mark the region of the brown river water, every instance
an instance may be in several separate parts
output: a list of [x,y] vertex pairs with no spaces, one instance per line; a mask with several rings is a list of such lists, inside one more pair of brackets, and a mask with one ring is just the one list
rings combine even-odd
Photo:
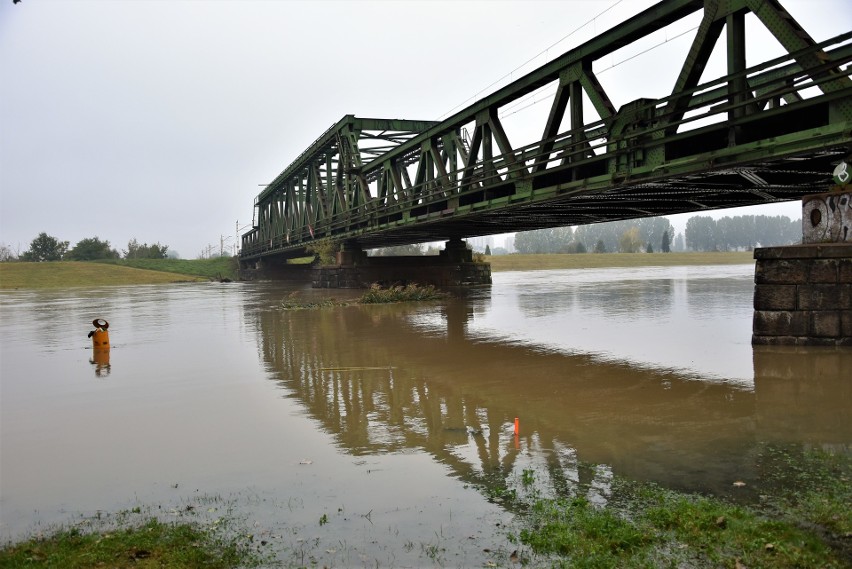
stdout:
[[[281,300],[295,291],[304,301],[354,298],[359,292],[318,290],[289,283],[211,283],[0,293],[0,534],[2,542],[88,516],[138,508],[164,516],[195,512],[208,520],[235,516],[288,563],[369,567],[484,566],[518,547],[507,539],[515,516],[494,498],[496,489],[516,487],[524,471],[532,470],[547,493],[581,492],[603,502],[612,476],[659,483],[671,488],[730,496],[734,481],[756,484],[761,444],[794,445],[849,453],[852,442],[852,349],[754,349],[750,344],[753,265],[495,273],[492,287],[463,291],[442,302],[282,311]],[[112,347],[107,358],[93,352],[87,333],[96,317],[108,319]]]

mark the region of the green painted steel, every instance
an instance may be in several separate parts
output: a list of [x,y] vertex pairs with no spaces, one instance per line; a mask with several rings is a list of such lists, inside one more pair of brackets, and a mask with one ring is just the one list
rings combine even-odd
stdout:
[[[348,114],[319,137],[256,198],[254,228],[243,236],[241,260],[300,256],[316,239],[331,238],[367,248],[453,239],[554,226],[570,225],[791,200],[830,186],[832,169],[852,151],[852,32],[816,44],[776,0],[665,0],[440,122],[357,118]],[[703,15],[670,96],[659,99],[637,99],[616,109],[593,72],[593,62],[698,10]],[[550,110],[539,139],[530,144],[514,146],[501,121],[501,110],[546,86],[553,86]],[[743,18],[751,11],[790,53],[745,69],[747,42]],[[726,75],[700,85],[698,81],[723,30],[728,67]],[[585,93],[600,119],[585,123],[582,102]]]

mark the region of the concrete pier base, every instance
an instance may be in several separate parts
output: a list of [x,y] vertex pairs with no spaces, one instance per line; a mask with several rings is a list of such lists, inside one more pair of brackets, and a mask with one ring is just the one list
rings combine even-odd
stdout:
[[757,345],[811,345],[852,346],[852,243],[825,243],[756,249],[754,255],[756,261],[753,329],[752,344]]
[[246,263],[241,261],[239,271],[240,279],[248,281],[261,280],[291,281],[304,283],[310,282],[312,275],[311,271],[312,267],[307,264],[287,264],[285,259],[278,262],[271,260],[258,260],[258,261]]
[[756,263],[752,345],[817,345],[852,346],[852,190],[838,186],[828,193],[808,195],[803,198],[802,227],[803,240],[801,245],[755,249],[754,256]]
[[355,246],[346,244],[338,254],[336,265],[315,267],[312,272],[312,284],[314,288],[367,288],[375,283],[386,286],[412,284],[431,285],[442,287],[463,286],[473,286],[491,284],[491,269],[489,263],[473,262],[472,253],[461,240],[447,242],[443,251],[437,256],[405,256],[369,257]]

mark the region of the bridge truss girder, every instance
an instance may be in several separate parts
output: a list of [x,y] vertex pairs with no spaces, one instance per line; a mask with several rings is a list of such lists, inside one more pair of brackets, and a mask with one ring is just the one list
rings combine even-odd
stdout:
[[[665,0],[442,121],[385,121],[344,116],[257,197],[255,228],[243,237],[243,259],[269,255],[296,256],[318,237],[357,241],[364,248],[460,238],[561,225],[578,225],[612,220],[789,200],[826,188],[833,164],[849,154],[852,128],[851,32],[817,44],[775,0]],[[593,62],[700,9],[703,15],[670,96],[659,99],[638,99],[617,109],[593,72]],[[540,139],[525,145],[513,144],[500,118],[502,109],[548,86],[556,86]],[[746,69],[745,15],[751,11],[788,51],[788,55]],[[724,30],[726,34],[727,75],[698,85],[714,46]],[[589,100],[600,119],[584,121],[583,96]],[[567,115],[568,128],[559,132]]]

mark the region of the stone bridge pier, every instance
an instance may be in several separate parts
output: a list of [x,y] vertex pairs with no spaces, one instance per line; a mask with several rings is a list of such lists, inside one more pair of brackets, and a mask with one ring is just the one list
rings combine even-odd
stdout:
[[845,185],[827,193],[805,196],[803,200],[803,243],[799,245],[756,249],[754,309],[752,345],[807,345],[852,346],[852,188]]
[[472,252],[461,239],[446,241],[444,248],[439,255],[370,257],[356,242],[346,241],[338,253],[335,265],[314,267],[312,271],[312,284],[314,288],[366,288],[375,283],[385,286],[410,284],[431,285],[441,287],[491,285],[491,269],[489,263],[474,261]]

